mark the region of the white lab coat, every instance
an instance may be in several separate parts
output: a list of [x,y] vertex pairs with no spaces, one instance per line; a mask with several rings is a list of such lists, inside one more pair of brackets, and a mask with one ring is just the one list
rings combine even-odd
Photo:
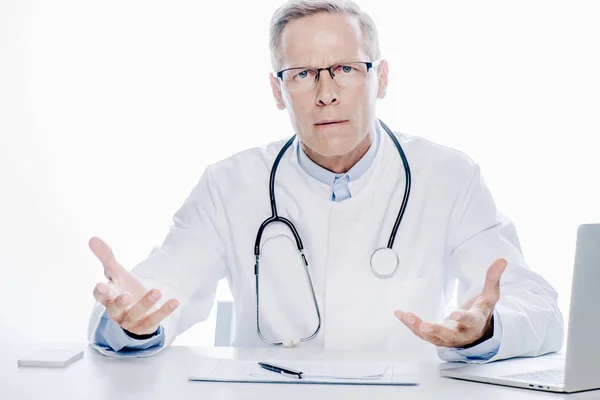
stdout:
[[[396,134],[406,153],[412,174],[412,189],[404,218],[399,228],[394,247],[400,257],[400,269],[391,279],[379,279],[372,274],[368,260],[375,249],[386,245],[404,193],[405,176],[401,159],[390,138],[383,131],[375,161],[363,176],[348,184],[352,197],[339,203],[330,201],[330,188],[307,175],[299,166],[294,145],[283,157],[277,172],[275,190],[279,214],[293,221],[302,238],[322,318],[319,336],[299,347],[313,346],[336,350],[370,350],[394,352],[402,356],[436,357],[436,348],[413,335],[394,315],[396,309],[413,312],[425,320],[442,321],[454,306],[450,302],[457,287],[459,305],[482,288],[487,268],[499,257],[507,258],[508,265],[501,282],[501,297],[495,309],[502,323],[501,346],[492,360],[521,356],[534,356],[558,350],[563,342],[563,321],[556,302],[556,292],[547,282],[526,266],[513,224],[500,215],[475,163],[462,153],[419,138]],[[163,244],[133,270],[149,288],[156,287],[164,293],[161,302],[175,296],[182,305],[163,322],[166,346],[171,344],[177,335],[206,318],[211,310],[218,281],[227,277],[234,301],[235,324],[233,346],[265,346],[256,333],[256,307],[253,247],[259,225],[271,214],[268,187],[270,168],[284,141],[250,149],[208,167],[197,185],[174,217],[174,223]],[[264,232],[261,244],[260,317],[263,334],[269,339],[281,341],[311,335],[317,324],[316,314],[303,268],[290,231],[281,224],[271,225]],[[97,304],[90,319],[89,338],[92,343],[104,307]],[[452,360],[452,355],[439,349],[438,356]]]

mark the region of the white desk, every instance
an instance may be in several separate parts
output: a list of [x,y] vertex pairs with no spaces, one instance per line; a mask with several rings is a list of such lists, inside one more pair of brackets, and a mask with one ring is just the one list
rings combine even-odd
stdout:
[[296,359],[347,360],[386,360],[385,355],[373,356],[309,351],[301,349],[248,349],[172,346],[152,358],[116,359],[102,356],[90,347],[86,348],[84,358],[65,368],[56,369],[44,368],[25,368],[17,366],[17,359],[32,350],[32,345],[21,342],[3,343],[0,353],[0,400],[23,399],[84,399],[88,400],[103,399],[117,400],[134,399],[192,399],[197,400],[220,399],[279,399],[284,400],[305,399],[367,399],[371,400],[394,399],[475,399],[479,400],[562,399],[600,399],[600,390],[567,395],[548,393],[462,381],[439,377],[438,370],[449,365],[439,362],[416,363],[406,362],[407,370],[412,370],[419,378],[420,387],[387,387],[307,385],[257,384],[192,382],[187,380],[188,374],[202,357],[257,359],[272,357]]

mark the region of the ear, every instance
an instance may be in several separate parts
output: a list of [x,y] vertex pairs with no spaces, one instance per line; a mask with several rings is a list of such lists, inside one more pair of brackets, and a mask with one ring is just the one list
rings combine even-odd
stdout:
[[269,77],[273,96],[276,102],[276,106],[281,110],[285,109],[286,107],[282,96],[280,83],[279,78],[278,78],[272,74],[269,74]]
[[388,84],[388,75],[389,69],[388,64],[386,60],[382,60],[379,65],[377,73],[378,75],[378,99],[382,99],[385,97]]

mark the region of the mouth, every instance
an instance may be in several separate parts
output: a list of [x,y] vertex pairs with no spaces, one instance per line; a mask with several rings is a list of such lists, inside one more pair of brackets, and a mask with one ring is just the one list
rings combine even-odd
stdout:
[[315,125],[318,126],[332,126],[342,124],[348,121],[346,120],[342,120],[326,119],[328,120],[323,120],[316,123]]

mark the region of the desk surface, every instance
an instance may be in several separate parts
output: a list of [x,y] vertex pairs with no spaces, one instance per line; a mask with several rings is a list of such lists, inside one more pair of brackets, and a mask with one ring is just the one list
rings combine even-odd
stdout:
[[90,399],[218,399],[338,399],[454,399],[501,400],[540,399],[600,399],[600,390],[567,395],[541,392],[457,380],[439,377],[439,369],[456,365],[437,362],[416,362],[406,361],[406,369],[418,378],[420,385],[416,387],[389,387],[257,384],[192,382],[186,378],[202,357],[234,358],[254,360],[268,358],[338,360],[343,361],[378,360],[390,360],[383,355],[348,354],[300,349],[249,349],[173,346],[152,357],[144,358],[114,359],[102,356],[89,346],[81,345],[85,350],[84,358],[63,369],[17,367],[17,359],[34,349],[35,345],[21,342],[3,343],[0,358],[0,399]]

